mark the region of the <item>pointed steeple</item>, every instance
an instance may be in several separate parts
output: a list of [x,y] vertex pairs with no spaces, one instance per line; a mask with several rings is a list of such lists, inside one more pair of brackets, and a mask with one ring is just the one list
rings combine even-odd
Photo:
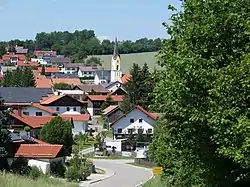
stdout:
[[113,58],[115,61],[117,57],[119,55],[118,50],[118,44],[117,37],[115,37],[114,45]]

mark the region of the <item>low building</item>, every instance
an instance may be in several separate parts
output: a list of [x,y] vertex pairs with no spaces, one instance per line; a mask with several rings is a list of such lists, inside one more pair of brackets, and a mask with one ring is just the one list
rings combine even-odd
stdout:
[[[45,75],[47,76],[51,76],[56,73],[58,73],[61,71],[56,67],[45,67]],[[33,72],[35,76],[40,75],[42,71],[42,67],[38,67],[36,70],[32,70],[32,72]]]
[[[84,99],[82,100],[87,101],[87,109],[90,115],[93,116],[97,115],[101,115],[102,113],[101,107],[102,105],[106,100],[108,96],[106,95],[86,95]],[[118,95],[111,95],[112,100],[117,104],[121,102],[122,101],[124,96]]]
[[106,95],[111,92],[109,90],[104,88],[102,85],[86,84],[78,84],[80,85],[75,85],[77,86],[73,87],[73,90],[81,90],[90,95]]
[[109,124],[110,124],[114,121],[115,121],[120,118],[120,117],[124,115],[124,113],[120,108],[118,105],[112,105],[110,106],[105,109],[104,108],[103,114],[105,121],[106,119]]
[[152,135],[153,133],[154,125],[159,116],[157,114],[148,112],[140,106],[137,105],[129,112],[125,114],[119,118],[115,121],[112,122],[110,126],[113,130],[114,138],[117,139],[121,139],[126,137],[131,134],[137,134]]

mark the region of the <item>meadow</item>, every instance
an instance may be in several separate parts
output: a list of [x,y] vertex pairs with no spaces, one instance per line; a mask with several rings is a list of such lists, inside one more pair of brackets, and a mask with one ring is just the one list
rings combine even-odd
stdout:
[[[161,68],[157,65],[157,57],[156,59],[157,52],[149,52],[145,53],[139,53],[125,54],[121,54],[121,68],[123,73],[128,73],[130,68],[134,62],[135,63],[142,67],[145,62],[148,64],[150,71],[153,71],[155,67],[157,69]],[[94,57],[99,57],[101,60],[104,69],[110,69],[110,66],[112,55],[97,55]]]

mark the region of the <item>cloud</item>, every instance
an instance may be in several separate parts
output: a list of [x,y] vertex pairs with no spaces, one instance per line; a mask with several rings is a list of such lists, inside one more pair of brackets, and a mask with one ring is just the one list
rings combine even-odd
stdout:
[[109,40],[111,39],[107,36],[97,36],[98,39],[102,42],[104,40]]

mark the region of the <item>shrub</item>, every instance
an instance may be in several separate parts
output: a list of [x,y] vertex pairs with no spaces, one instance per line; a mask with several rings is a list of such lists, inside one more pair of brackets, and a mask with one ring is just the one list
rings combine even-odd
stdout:
[[90,175],[92,171],[92,167],[93,165],[91,161],[88,161],[85,157],[81,156],[78,154],[76,154],[70,161],[69,165],[70,165],[67,170],[65,174],[65,177],[70,181],[81,181],[86,180],[89,175],[90,177]]
[[30,172],[31,168],[28,165],[28,160],[24,158],[20,157],[21,158],[18,158],[12,162],[11,167],[11,171],[16,174],[22,175],[26,175]]
[[29,177],[33,179],[34,180],[44,175],[41,170],[37,167],[36,166],[32,166],[29,172]]
[[52,174],[57,177],[62,177],[64,178],[65,176],[66,168],[64,164],[62,164],[64,163],[60,161],[58,162],[52,162],[51,165],[51,174]]

